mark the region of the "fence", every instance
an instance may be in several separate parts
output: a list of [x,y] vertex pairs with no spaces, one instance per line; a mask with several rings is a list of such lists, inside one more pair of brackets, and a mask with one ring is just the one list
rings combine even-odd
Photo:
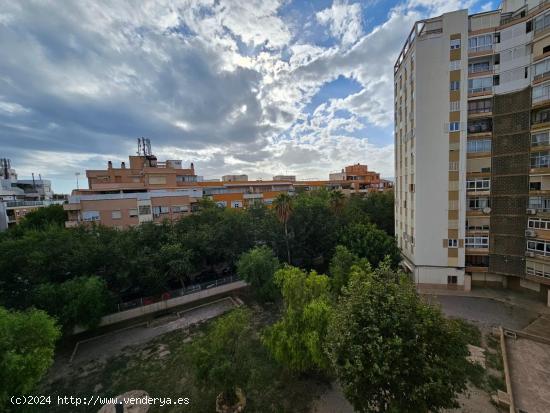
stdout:
[[193,285],[185,288],[168,291],[157,297],[144,297],[134,300],[117,304],[117,312],[119,312],[144,306],[174,298],[183,296],[204,290],[238,281],[239,281],[239,277],[235,275],[213,280],[211,281]]

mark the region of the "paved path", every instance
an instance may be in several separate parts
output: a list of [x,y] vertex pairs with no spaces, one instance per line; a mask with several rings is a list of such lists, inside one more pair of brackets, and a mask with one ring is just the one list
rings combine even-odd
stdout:
[[73,359],[73,363],[78,364],[92,360],[104,360],[116,354],[125,347],[144,343],[156,337],[171,331],[188,327],[193,324],[210,319],[222,314],[236,306],[235,302],[229,297],[180,313],[181,317],[174,314],[155,321],[149,326],[144,324],[127,329],[120,330],[90,339],[79,344]]
[[520,330],[524,328],[537,318],[538,314],[537,312],[514,306],[507,303],[486,298],[443,295],[441,296],[428,296],[426,297],[429,302],[440,304],[443,312],[450,317],[458,317],[473,322],[486,329],[501,326],[511,329]]

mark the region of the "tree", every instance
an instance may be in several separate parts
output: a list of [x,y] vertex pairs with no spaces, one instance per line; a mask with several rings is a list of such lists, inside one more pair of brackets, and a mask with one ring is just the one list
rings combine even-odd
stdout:
[[50,225],[60,226],[64,227],[67,216],[66,212],[64,210],[62,205],[50,205],[50,206],[38,208],[26,214],[19,224],[20,230],[37,229],[43,229]]
[[272,250],[266,246],[258,246],[242,254],[237,264],[237,274],[250,285],[260,299],[264,301],[273,301],[277,296],[278,291],[273,278],[275,273],[280,265],[278,260],[274,255]]
[[343,193],[338,190],[334,190],[330,192],[330,206],[334,213],[338,213],[339,214],[342,210],[345,204],[345,197]]
[[293,210],[293,206],[292,199],[289,195],[285,193],[280,193],[275,199],[273,203],[277,216],[280,222],[283,223],[284,227],[285,240],[287,249],[287,261],[290,265],[291,260],[289,240],[288,231],[288,222]]
[[294,372],[321,371],[327,368],[328,362],[323,347],[331,310],[329,280],[326,275],[320,275],[313,271],[308,273],[296,267],[287,266],[275,272],[275,282],[280,287],[283,298],[284,308],[282,319],[264,331],[262,340],[275,359]]
[[107,308],[108,296],[106,286],[104,281],[98,277],[94,276],[90,277],[80,277],[72,279],[60,284],[49,283],[40,285],[35,292],[35,300],[36,306],[46,311],[51,315],[57,318],[65,331],[70,331],[70,329],[77,325],[84,327],[95,327],[105,313]]
[[401,258],[394,238],[389,236],[386,232],[379,229],[376,225],[368,223],[355,223],[345,227],[341,236],[341,244],[348,248],[352,252],[361,257],[367,258],[372,266],[377,266],[383,260],[385,256],[389,256],[393,265],[396,266]]
[[51,365],[53,361],[54,347],[60,333],[54,319],[48,316],[45,312],[38,310],[29,310],[25,312],[9,311],[0,306],[0,409],[7,409],[9,397],[29,394],[35,387]]
[[369,216],[371,221],[381,229],[385,231],[388,235],[393,236],[394,234],[394,193],[392,189],[391,191],[375,192],[369,193],[364,202],[366,212]]
[[466,339],[455,321],[445,319],[440,310],[425,303],[416,292],[413,285],[404,275],[393,272],[385,262],[379,269],[370,272],[358,267],[353,268],[349,286],[345,288],[331,318],[328,333],[327,351],[332,365],[347,398],[358,412],[405,412],[418,413],[437,412],[444,408],[458,407],[456,396],[466,388],[468,365]]
[[243,309],[236,309],[218,319],[210,325],[205,335],[194,342],[191,349],[191,359],[196,378],[201,385],[208,388],[214,388],[216,392],[222,392],[226,400],[231,401],[235,396],[235,387],[245,387],[250,373],[248,360],[248,356],[253,345],[253,333],[251,325],[251,315],[249,310]]
[[167,274],[169,278],[175,278],[179,280],[182,288],[185,288],[186,281],[191,281],[192,274],[197,270],[193,259],[193,255],[191,250],[182,247],[181,245],[171,243],[169,244],[164,244],[161,248],[160,255],[167,268]]
[[329,274],[331,278],[331,288],[334,294],[335,295],[339,295],[343,287],[347,285],[349,281],[349,277],[351,270],[354,265],[358,265],[366,269],[371,268],[367,259],[361,259],[355,254],[351,253],[346,247],[339,245],[335,248],[335,252],[331,260],[329,268]]

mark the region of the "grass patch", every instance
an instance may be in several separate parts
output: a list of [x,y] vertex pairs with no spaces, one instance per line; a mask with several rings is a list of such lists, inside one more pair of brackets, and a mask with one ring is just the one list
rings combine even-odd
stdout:
[[469,344],[476,346],[481,347],[482,343],[482,335],[480,329],[476,326],[462,319],[453,319],[453,320],[461,331],[467,342]]

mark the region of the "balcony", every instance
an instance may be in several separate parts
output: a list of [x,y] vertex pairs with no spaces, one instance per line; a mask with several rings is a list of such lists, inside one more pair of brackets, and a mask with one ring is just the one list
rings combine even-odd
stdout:
[[550,122],[550,109],[544,109],[533,112],[532,119],[532,128],[537,129],[547,127]]
[[486,134],[491,134],[492,132],[492,119],[484,119],[482,120],[468,122],[467,129],[467,131],[469,135]]
[[550,103],[550,85],[544,84],[546,85],[533,87],[532,92],[532,106],[542,106]]

